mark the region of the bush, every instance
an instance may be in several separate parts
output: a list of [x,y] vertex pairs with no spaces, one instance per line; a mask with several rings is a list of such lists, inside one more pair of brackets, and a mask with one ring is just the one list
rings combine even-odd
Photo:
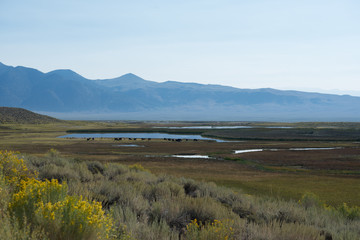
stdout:
[[146,198],[150,201],[159,201],[163,199],[173,198],[176,197],[181,198],[185,197],[185,193],[183,188],[181,185],[171,182],[159,182],[161,183],[153,184],[150,186],[148,191],[143,193],[145,197]]
[[53,203],[49,202],[46,204],[40,202],[36,211],[36,216],[40,225],[43,226],[50,239],[108,239],[114,236],[112,229],[113,225],[112,221],[109,217],[105,216],[100,203],[94,201],[90,203],[79,198],[68,196],[64,200]]
[[350,207],[345,203],[342,204],[337,210],[346,218],[350,220],[360,220],[360,207],[354,206],[356,207]]
[[5,179],[6,182],[10,184],[13,188],[17,188],[19,185],[21,181],[26,181],[30,178],[35,176],[37,174],[35,173],[30,171],[25,164],[23,159],[17,157],[15,153],[16,152],[8,151],[0,151],[0,171]]
[[23,226],[25,221],[29,221],[31,223],[36,224],[35,213],[40,204],[56,203],[56,202],[64,200],[67,194],[67,184],[59,184],[57,180],[47,181],[49,180],[44,181],[44,182],[33,179],[29,179],[28,181],[21,181],[21,190],[13,195],[11,200],[9,204],[9,209],[12,216],[15,216],[21,226]]
[[96,161],[92,162],[88,162],[86,163],[89,171],[93,174],[99,174],[97,173],[104,174],[104,170],[105,170],[104,166],[100,162]]
[[128,172],[129,172],[129,168],[123,165],[118,164],[114,163],[109,163],[105,165],[105,169],[103,174],[110,180],[114,179],[117,176],[122,175]]
[[224,221],[215,220],[211,223],[209,222],[203,225],[202,223],[197,221],[197,219],[194,219],[186,226],[185,239],[192,240],[214,240],[225,239],[223,240],[231,239],[235,239],[234,236],[234,232],[233,227],[234,221],[225,219]]
[[232,218],[236,218],[236,215],[232,213],[229,209],[225,207],[221,204],[210,198],[194,198],[186,197],[184,198],[176,198],[164,199],[160,201],[153,203],[150,214],[150,220],[155,221],[160,219],[164,219],[171,227],[174,227],[180,230],[186,226],[191,220],[196,219],[200,221],[205,223],[214,221],[216,219]]
[[141,164],[132,164],[134,165],[130,165],[129,168],[131,171],[139,172],[140,171],[145,172],[149,172],[148,170],[144,168]]
[[320,208],[324,205],[320,200],[318,196],[312,193],[305,193],[299,201],[299,202],[305,209],[314,208]]
[[[112,218],[106,215],[99,202],[90,202],[80,197],[71,196],[67,195],[68,188],[66,182],[60,184],[57,179],[41,181],[28,177],[28,171],[22,160],[18,159],[13,153],[6,152],[1,155],[0,161],[0,217],[2,224],[2,228],[0,229],[1,237],[5,237],[11,239],[87,239],[130,239],[123,226],[114,226]],[[8,186],[12,186],[17,184],[11,197],[8,190]],[[84,167],[80,163],[79,167]],[[9,210],[10,215],[6,214]]]
[[43,180],[47,180],[56,179],[60,182],[67,181],[78,181],[80,178],[79,174],[73,169],[69,166],[58,166],[52,163],[45,165],[41,168],[39,170],[39,178]]
[[25,226],[26,221],[35,226],[39,225],[43,228],[50,239],[87,239],[108,238],[112,230],[112,223],[111,219],[105,216],[100,203],[96,202],[91,202],[85,201],[80,198],[69,196],[67,194],[67,187],[66,183],[60,184],[55,180],[42,182],[31,178],[28,182],[22,181],[21,190],[13,195],[9,208],[11,215],[17,219],[21,227]]

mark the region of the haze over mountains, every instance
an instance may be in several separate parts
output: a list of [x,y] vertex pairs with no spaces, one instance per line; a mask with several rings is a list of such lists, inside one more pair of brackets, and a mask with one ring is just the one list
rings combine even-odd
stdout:
[[280,121],[360,121],[360,97],[290,91],[284,91],[272,89],[241,89],[217,85],[207,85],[192,83],[184,83],[169,81],[161,83],[145,80],[131,73],[113,79],[95,80],[89,80],[70,70],[57,70],[46,73],[30,68],[20,66],[16,67],[8,66],[0,63],[0,106],[24,108],[62,118],[69,119],[111,119],[123,120],[127,119],[140,120],[224,120],[239,121],[243,120]]

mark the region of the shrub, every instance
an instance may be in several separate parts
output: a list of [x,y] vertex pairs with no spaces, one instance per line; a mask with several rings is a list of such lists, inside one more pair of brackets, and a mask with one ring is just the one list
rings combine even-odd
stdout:
[[305,193],[299,201],[299,202],[305,209],[314,208],[319,208],[323,206],[323,204],[320,200],[318,196],[312,193]]
[[59,157],[60,156],[60,152],[57,150],[52,148],[47,152],[47,156],[51,158]]
[[139,172],[140,171],[144,172],[148,172],[150,171],[146,169],[140,164],[132,164],[134,165],[130,165],[129,168],[131,171]]
[[88,162],[86,163],[89,171],[93,174],[99,174],[97,173],[103,174],[105,169],[103,165],[103,164],[99,163],[101,162],[95,161],[91,161],[93,162]]
[[76,163],[74,164],[74,168],[77,172],[79,176],[80,181],[83,182],[88,182],[93,180],[93,174],[88,168],[87,164],[82,162],[83,163]]
[[203,223],[210,222],[214,221],[215,219],[234,218],[238,218],[230,210],[214,200],[208,197],[204,198],[196,198],[187,197],[183,198],[175,198],[165,199],[153,203],[150,213],[150,220],[155,221],[160,219],[164,219],[171,227],[175,227],[179,230],[183,228],[193,219],[197,219]]
[[112,207],[111,211],[115,223],[121,226],[125,221],[127,225],[126,232],[130,232],[132,236],[136,239],[161,240],[178,240],[179,236],[177,232],[169,227],[169,225],[163,220],[149,222],[147,218],[140,217],[135,213],[128,207],[122,207],[119,205]]
[[186,196],[185,195],[183,187],[178,184],[171,182],[160,182],[160,183],[149,186],[149,191],[143,193],[145,197],[146,198],[150,201],[158,201],[162,199],[164,199],[177,197],[181,198]]
[[19,185],[21,181],[26,181],[30,178],[35,176],[37,174],[30,171],[25,164],[23,159],[17,157],[15,153],[16,152],[8,151],[0,151],[0,171],[4,177],[6,182],[10,184],[13,188],[17,188]]
[[46,165],[39,169],[39,178],[45,180],[57,179],[59,182],[68,181],[78,181],[80,178],[79,174],[73,169],[69,166],[58,166],[52,163],[51,163],[47,165]]
[[113,225],[112,221],[109,217],[105,216],[100,203],[94,201],[90,203],[79,198],[68,196],[62,201],[59,201],[55,203],[48,202],[47,204],[40,202],[36,211],[37,217],[40,225],[42,225],[47,233],[50,239],[107,239],[111,238],[114,234],[112,230]]
[[204,225],[200,222],[197,221],[197,219],[194,219],[186,226],[185,239],[192,240],[214,240],[225,239],[223,240],[231,239],[235,239],[234,237],[234,233],[233,226],[234,222],[235,221],[226,219],[221,221],[217,220],[215,220],[212,222],[205,223]]
[[123,165],[118,164],[114,163],[109,163],[105,165],[105,169],[103,174],[110,180],[114,179],[116,176],[125,174],[125,173],[129,172],[129,168]]
[[22,227],[25,221],[29,221],[36,225],[35,212],[41,202],[41,204],[54,203],[64,200],[66,196],[67,192],[67,184],[59,184],[57,180],[47,181],[49,180],[44,181],[44,182],[33,179],[29,179],[28,181],[21,181],[21,190],[13,195],[11,200],[9,204],[9,209],[12,216],[15,216]]
[[350,220],[360,220],[360,207],[356,206],[352,207],[350,207],[345,203],[343,203],[337,210],[346,218]]
[[22,181],[21,190],[13,195],[12,199],[9,205],[10,213],[17,219],[20,226],[24,227],[27,220],[33,226],[40,226],[43,228],[50,239],[86,239],[109,238],[112,233],[112,222],[110,218],[105,216],[100,203],[96,202],[89,202],[76,197],[68,196],[66,183],[60,184],[54,179],[50,181],[46,180],[44,182],[33,179],[27,181]]

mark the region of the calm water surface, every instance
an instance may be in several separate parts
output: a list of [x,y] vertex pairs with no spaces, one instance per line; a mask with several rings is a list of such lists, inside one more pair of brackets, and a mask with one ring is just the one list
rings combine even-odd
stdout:
[[203,137],[200,135],[183,135],[177,134],[157,133],[81,133],[77,134],[69,134],[62,136],[58,137],[61,138],[136,138],[140,139],[142,138],[161,139],[165,138],[176,139],[184,139],[195,140],[193,139],[202,140],[209,140],[219,142],[229,142],[227,141],[213,138],[209,138]]

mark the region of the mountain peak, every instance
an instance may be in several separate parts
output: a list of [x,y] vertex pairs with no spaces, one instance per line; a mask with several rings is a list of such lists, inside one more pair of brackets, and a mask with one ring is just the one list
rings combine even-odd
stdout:
[[121,79],[136,80],[144,80],[144,79],[132,73],[129,73],[125,74],[119,77]]
[[58,69],[60,70],[56,70],[46,73],[46,75],[51,75],[55,74],[60,76],[64,78],[76,80],[81,80],[86,79],[77,73],[69,69]]

